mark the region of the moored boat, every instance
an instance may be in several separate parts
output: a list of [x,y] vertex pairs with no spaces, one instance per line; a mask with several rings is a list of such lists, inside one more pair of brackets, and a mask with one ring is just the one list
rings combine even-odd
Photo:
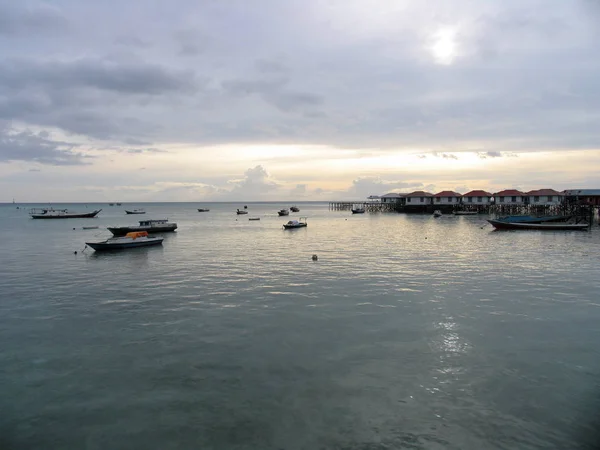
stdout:
[[248,214],[248,211],[237,209],[236,214],[241,215]]
[[278,211],[278,215],[281,216],[288,216],[290,212],[288,209],[282,209]]
[[130,215],[139,214],[146,214],[146,212],[142,209],[136,209],[132,210],[125,210],[126,214]]
[[365,209],[363,208],[354,208],[350,211],[352,211],[352,214],[363,214],[365,213]]
[[164,239],[161,237],[150,237],[147,232],[143,231],[144,232],[131,232],[122,237],[113,237],[104,241],[96,242],[86,242],[86,245],[92,248],[96,251],[117,250],[156,245],[161,245]]
[[253,217],[252,219],[252,217],[247,220],[252,221],[260,221],[260,218],[258,217]]
[[291,220],[289,221],[285,224],[283,224],[283,228],[286,229],[293,229],[307,227],[307,218],[302,218],[302,217],[298,219],[300,220]]
[[498,230],[549,230],[558,231],[581,230],[583,231],[589,229],[589,225],[584,223],[576,224],[571,223],[553,222],[535,223],[515,222],[511,222],[500,220],[495,220],[489,219],[488,222],[494,226]]
[[440,210],[436,210],[433,212],[433,216],[437,218],[437,217],[441,217],[442,216],[442,212]]
[[291,208],[290,206],[290,211],[294,212],[298,212],[301,210],[296,206],[292,206]]
[[200,208],[196,209],[199,211],[197,212],[209,212],[210,210],[211,209]]
[[535,224],[539,223],[556,222],[565,222],[569,220],[573,216],[567,215],[541,216],[520,215],[513,216],[506,216],[497,218],[496,220],[505,222],[516,223],[530,223]]
[[108,230],[115,236],[123,236],[131,232],[146,232],[151,233],[172,232],[177,229],[177,224],[168,222],[168,219],[156,219],[150,220],[139,221],[139,225],[135,226],[113,227],[108,227]]
[[101,211],[101,209],[90,212],[84,213],[70,212],[66,209],[62,209],[56,210],[52,208],[35,208],[30,211],[31,218],[36,219],[57,219],[80,218],[94,218]]

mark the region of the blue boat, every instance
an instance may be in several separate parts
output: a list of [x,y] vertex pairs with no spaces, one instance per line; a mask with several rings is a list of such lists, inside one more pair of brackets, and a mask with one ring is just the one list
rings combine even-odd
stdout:
[[565,222],[569,220],[572,216],[563,215],[547,216],[537,216],[539,217],[528,215],[518,215],[514,216],[506,216],[496,219],[497,222],[514,223],[519,223],[538,224],[552,222]]

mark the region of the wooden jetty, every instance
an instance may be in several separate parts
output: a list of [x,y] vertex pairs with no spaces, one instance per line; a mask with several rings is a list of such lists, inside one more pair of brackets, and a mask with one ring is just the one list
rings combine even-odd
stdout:
[[334,211],[349,211],[355,208],[363,208],[367,212],[371,213],[384,212],[392,212],[396,211],[396,203],[367,202],[361,201],[363,202],[329,202],[329,210]]
[[565,202],[556,205],[506,204],[493,204],[487,205],[465,204],[443,205],[438,204],[408,205],[397,202],[329,202],[329,211],[349,211],[356,207],[364,208],[366,212],[371,213],[392,212],[414,214],[432,214],[436,210],[449,215],[457,211],[468,211],[497,217],[511,215],[532,215],[536,216],[553,215],[571,215],[575,223],[593,223],[597,208],[592,205],[588,205]]

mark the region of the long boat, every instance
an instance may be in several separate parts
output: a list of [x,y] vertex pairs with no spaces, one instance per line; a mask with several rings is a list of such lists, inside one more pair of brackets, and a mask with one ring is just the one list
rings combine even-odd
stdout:
[[102,209],[97,210],[90,212],[84,213],[70,212],[66,209],[56,210],[52,208],[35,208],[30,211],[31,218],[36,219],[57,219],[80,218],[94,218]]
[[500,217],[496,220],[500,221],[514,223],[528,223],[535,224],[553,222],[566,222],[573,217],[569,215],[539,216],[521,215],[516,215],[514,216],[508,216]]
[[168,219],[157,219],[153,220],[149,220],[139,221],[139,225],[135,226],[113,227],[108,227],[108,230],[115,236],[123,236],[131,232],[146,232],[151,233],[172,232],[177,229],[177,224],[168,222]]
[[497,230],[542,230],[546,231],[551,230],[558,231],[579,230],[584,231],[590,228],[588,224],[579,224],[555,222],[535,223],[511,222],[500,220],[493,220],[489,219],[488,222],[494,226]]
[[135,209],[133,210],[125,210],[125,212],[127,215],[146,214],[146,212],[142,209]]
[[113,237],[101,242],[86,242],[86,245],[92,248],[96,251],[116,250],[157,245],[161,245],[164,239],[160,237],[150,237],[147,232],[132,232],[123,237]]

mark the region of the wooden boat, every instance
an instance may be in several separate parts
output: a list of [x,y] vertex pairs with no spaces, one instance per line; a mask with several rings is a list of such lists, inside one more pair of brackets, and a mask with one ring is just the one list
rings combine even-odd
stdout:
[[278,215],[281,216],[288,216],[290,212],[290,211],[286,209],[282,209],[278,211]]
[[211,209],[198,208],[198,212],[209,212],[210,210]]
[[260,221],[260,218],[250,218],[247,220],[252,221]]
[[30,211],[31,218],[36,219],[57,219],[80,218],[94,218],[101,211],[101,209],[90,212],[84,213],[78,213],[70,212],[66,209],[56,210],[52,208],[35,208]]
[[289,221],[285,224],[283,226],[284,229],[293,229],[307,227],[307,218],[302,218],[302,217],[298,219],[300,220],[293,220]]
[[555,222],[535,223],[510,222],[499,220],[493,220],[489,219],[488,222],[494,226],[498,230],[544,230],[546,231],[551,230],[558,231],[581,230],[583,231],[589,229],[589,225],[583,223],[579,224]]
[[442,216],[442,212],[440,210],[436,210],[433,212],[433,216],[437,218],[437,217],[441,217]]
[[146,214],[146,212],[142,209],[136,209],[132,210],[125,210],[126,214],[130,215],[135,214]]
[[237,209],[236,214],[240,215],[247,214],[248,214],[248,212],[244,210]]
[[150,233],[173,232],[177,229],[177,223],[168,223],[168,219],[157,219],[153,220],[149,220],[139,221],[139,225],[135,226],[115,227],[108,227],[108,230],[115,236],[123,236],[131,232],[146,232]]
[[161,245],[164,239],[161,237],[149,237],[147,232],[131,232],[122,237],[113,237],[101,242],[86,242],[86,246],[93,248],[96,251],[117,250],[156,245]]
[[352,211],[352,214],[363,214],[365,213],[365,209],[363,208],[354,208],[350,211]]
[[530,223],[534,224],[538,223],[557,222],[565,222],[569,220],[573,216],[567,215],[543,216],[518,215],[514,216],[508,216],[500,217],[496,220],[513,223]]
[[291,208],[290,206],[290,211],[294,212],[298,212],[301,210],[296,206],[292,206]]
[[456,215],[476,215],[479,214],[475,211],[455,211],[451,214]]

